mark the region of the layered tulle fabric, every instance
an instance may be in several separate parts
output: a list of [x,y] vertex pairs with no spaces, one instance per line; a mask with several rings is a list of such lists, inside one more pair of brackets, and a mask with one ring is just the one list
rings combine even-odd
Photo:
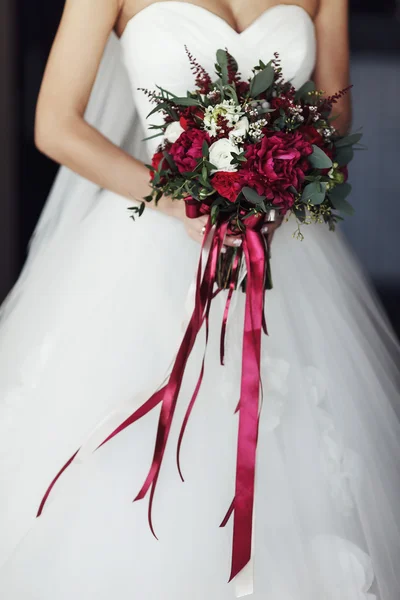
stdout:
[[[70,243],[50,253],[25,298],[1,332],[2,385],[1,428],[2,522],[0,588],[3,597],[17,599],[71,598],[85,592],[89,598],[178,598],[232,598],[234,590],[228,583],[232,530],[218,528],[234,493],[238,396],[244,295],[237,295],[228,326],[226,366],[219,366],[219,332],[224,298],[215,297],[204,383],[183,444],[182,462],[186,483],[180,481],[176,466],[176,440],[200,368],[204,339],[200,338],[187,370],[172,438],[169,443],[155,501],[154,518],[158,542],[147,529],[147,500],[132,504],[149,467],[155,436],[157,411],[93,454],[94,447],[162,382],[182,336],[186,297],[197,261],[198,247],[188,240],[180,224],[148,210],[139,225],[126,218],[125,200],[107,193]],[[397,401],[394,339],[341,240],[321,226],[307,228],[305,242],[293,241],[294,222],[285,223],[277,234],[273,247],[274,290],[267,295],[267,311],[270,336],[263,341],[263,402],[258,453],[255,532],[255,598],[312,599],[395,599],[399,582],[396,566],[399,559],[399,427],[393,407]],[[84,441],[82,454],[57,484],[42,517],[35,521],[35,514],[44,491],[56,472]],[[138,256],[145,251],[147,269],[143,269]],[[380,587],[369,590],[376,576]]]
[[[176,444],[184,415],[199,374],[205,344],[202,331],[188,364],[156,494],[153,515],[158,542],[149,531],[146,500],[132,502],[143,483],[152,459],[158,415],[157,409],[94,453],[97,444],[162,384],[174,358],[190,312],[199,245],[189,239],[181,223],[149,209],[135,222],[129,219],[127,200],[103,190],[60,235],[50,236],[30,264],[18,294],[12,295],[0,327],[0,597],[9,600],[110,600],[231,600],[238,591],[235,582],[228,584],[232,545],[232,527],[219,528],[234,495],[240,372],[245,297],[240,291],[235,295],[228,323],[225,367],[219,365],[219,335],[226,293],[214,298],[204,381],[182,445],[183,484],[176,467]],[[297,224],[291,219],[277,231],[272,247],[273,288],[266,301],[269,336],[263,339],[262,368],[262,404],[257,462],[253,563],[255,600],[397,600],[400,587],[400,465],[398,343],[341,236],[320,225],[305,227],[303,243],[292,238]],[[292,57],[289,34],[286,39],[286,63],[296,71],[298,57],[311,51],[311,22],[298,9],[284,8],[271,11],[258,26],[260,43],[252,51],[259,56],[267,33],[281,31],[280,44],[285,45],[282,22],[292,32],[303,31],[304,43]],[[164,54],[167,66],[174,63],[177,39],[190,25],[179,20],[171,2],[164,2],[163,13],[143,14],[129,30],[140,38],[158,18],[176,35]],[[42,496],[57,471],[79,447],[83,447],[74,462],[59,480],[40,519],[35,518]],[[190,20],[194,42],[206,44],[204,31],[212,19],[202,11]],[[127,32],[124,43],[131,51],[136,37]],[[171,67],[165,79],[178,79]],[[143,69],[147,74],[152,66],[144,60]],[[245,54],[253,39],[248,33]],[[191,87],[185,78],[181,88]]]

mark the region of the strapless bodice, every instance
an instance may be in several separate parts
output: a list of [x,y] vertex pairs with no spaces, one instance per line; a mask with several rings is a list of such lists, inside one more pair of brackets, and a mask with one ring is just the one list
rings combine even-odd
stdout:
[[[283,71],[286,79],[291,79],[296,87],[302,84],[311,76],[315,63],[316,49],[315,32],[312,19],[304,9],[296,5],[279,4],[268,9],[243,32],[238,33],[222,18],[206,9],[188,2],[162,0],[153,3],[139,12],[129,21],[121,38],[124,60],[129,76],[138,115],[147,131],[146,115],[152,110],[148,98],[138,88],[155,89],[156,84],[182,96],[194,86],[194,79],[185,50],[185,45],[203,67],[213,76],[216,50],[225,47],[238,60],[240,72],[247,78],[260,59],[267,63],[277,51],[282,61]],[[159,138],[148,142],[150,151],[158,144]],[[152,122],[156,122],[157,116],[152,116]]]

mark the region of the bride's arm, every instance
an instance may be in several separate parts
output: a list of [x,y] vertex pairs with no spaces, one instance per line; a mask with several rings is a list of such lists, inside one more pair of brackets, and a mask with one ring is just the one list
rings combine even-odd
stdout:
[[[315,21],[317,37],[317,62],[314,77],[317,87],[325,92],[326,96],[332,95],[345,88],[349,85],[349,51],[348,28],[348,0],[320,0],[320,7]],[[351,94],[347,93],[334,107],[334,114],[339,115],[334,124],[341,133],[346,134],[351,124]]]
[[[85,122],[84,114],[106,43],[117,19],[121,6],[120,0],[67,0],[61,23],[47,65],[38,101],[35,128],[35,138],[37,147],[46,155],[99,185],[128,198],[140,199],[149,194],[149,172],[145,166],[108,140],[102,134]],[[168,198],[162,198],[158,205],[157,209],[173,216],[182,217],[183,202],[173,202]]]

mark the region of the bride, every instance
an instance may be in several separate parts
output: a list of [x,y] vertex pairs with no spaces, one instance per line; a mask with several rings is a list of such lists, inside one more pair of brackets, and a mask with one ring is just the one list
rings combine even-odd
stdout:
[[[183,484],[176,469],[176,438],[203,359],[200,339],[188,364],[154,502],[153,517],[157,541],[147,525],[148,499],[132,503],[146,477],[153,451],[158,415],[154,410],[97,451],[97,445],[163,383],[180,342],[192,300],[192,283],[198,259],[204,219],[187,220],[181,204],[165,197],[133,223],[128,210],[149,193],[149,170],[144,166],[157,145],[157,139],[142,143],[150,104],[139,88],[153,89],[156,83],[180,95],[194,85],[183,45],[212,73],[216,49],[228,47],[246,77],[259,58],[267,61],[279,51],[285,76],[299,86],[311,76],[328,95],[348,85],[347,0],[305,0],[294,3],[224,1],[68,0],[47,68],[37,108],[36,141],[40,150],[64,165],[37,226],[22,275],[2,307],[0,330],[0,597],[6,600],[223,600],[253,594],[254,600],[397,600],[400,587],[400,428],[398,419],[399,347],[369,287],[339,233],[329,233],[322,224],[306,228],[303,243],[292,239],[295,224],[291,219],[276,230],[273,242],[274,289],[266,295],[269,336],[262,341],[263,399],[259,434],[252,561],[228,585],[233,526],[219,527],[234,494],[238,402],[244,294],[236,293],[228,328],[226,366],[219,366],[219,326],[224,297],[214,298],[204,382],[182,446]],[[60,469],[80,447],[78,454],[56,483],[40,518],[35,518],[44,493]],[[337,126],[343,133],[351,122],[348,96],[339,104]]]

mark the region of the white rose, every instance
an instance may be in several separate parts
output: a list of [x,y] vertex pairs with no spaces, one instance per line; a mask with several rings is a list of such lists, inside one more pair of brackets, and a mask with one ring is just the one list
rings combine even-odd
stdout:
[[164,133],[165,138],[168,142],[172,143],[176,142],[184,130],[181,125],[179,121],[175,121],[171,123],[166,127],[165,134]]
[[246,135],[248,131],[249,127],[249,121],[247,117],[242,117],[235,125],[234,129],[229,134],[232,142],[234,142],[236,138],[244,138]]
[[236,165],[230,164],[232,159],[232,153],[236,153],[239,154],[239,148],[232,142],[228,138],[223,138],[218,140],[211,145],[209,151],[209,161],[217,168],[213,171],[228,171],[233,172],[237,170]]

